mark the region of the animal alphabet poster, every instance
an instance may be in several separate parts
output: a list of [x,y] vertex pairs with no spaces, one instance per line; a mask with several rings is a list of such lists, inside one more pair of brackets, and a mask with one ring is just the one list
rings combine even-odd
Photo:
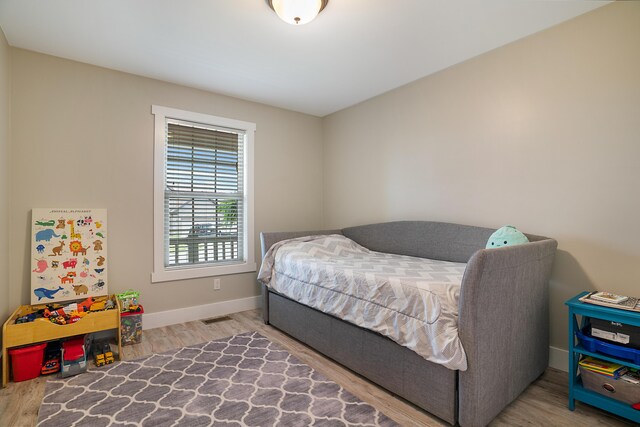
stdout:
[[108,234],[106,209],[53,209],[33,208],[32,213],[32,229],[31,240],[32,244],[31,277],[31,304],[39,304],[65,301],[97,296],[108,295],[108,285],[107,274],[108,266],[107,243]]

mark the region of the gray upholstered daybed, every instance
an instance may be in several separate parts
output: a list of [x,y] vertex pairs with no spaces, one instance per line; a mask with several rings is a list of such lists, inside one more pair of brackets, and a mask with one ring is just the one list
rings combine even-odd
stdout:
[[458,312],[458,334],[467,357],[467,371],[452,370],[426,360],[414,352],[387,338],[286,298],[263,284],[263,301],[264,321],[287,333],[383,387],[450,423],[465,426],[485,426],[545,370],[548,364],[548,282],[557,244],[555,240],[539,236],[527,235],[531,243],[494,249],[484,249],[488,238],[496,230],[455,224],[423,221],[406,221],[359,226],[339,230],[261,233],[263,256],[276,242],[297,237],[318,234],[341,234],[363,246],[374,251],[447,261],[467,263],[461,283]]

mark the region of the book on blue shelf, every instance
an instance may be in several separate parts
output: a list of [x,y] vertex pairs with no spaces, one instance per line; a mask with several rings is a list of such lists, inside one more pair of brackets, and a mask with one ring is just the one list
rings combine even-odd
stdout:
[[592,292],[578,299],[581,301],[581,302],[614,308],[632,311],[640,312],[640,299],[638,298],[613,294],[609,292],[598,291]]
[[599,359],[588,356],[583,358],[579,361],[579,365],[587,370],[611,377],[616,379],[623,375],[627,373],[627,368],[620,364]]

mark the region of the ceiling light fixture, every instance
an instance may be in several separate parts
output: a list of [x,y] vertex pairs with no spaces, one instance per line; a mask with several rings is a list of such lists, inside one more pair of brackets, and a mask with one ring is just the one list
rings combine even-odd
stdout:
[[284,22],[294,25],[301,25],[310,22],[326,7],[328,0],[266,0],[268,4]]

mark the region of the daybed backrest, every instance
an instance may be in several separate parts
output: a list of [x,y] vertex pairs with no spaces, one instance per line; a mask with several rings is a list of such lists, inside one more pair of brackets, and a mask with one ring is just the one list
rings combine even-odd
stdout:
[[439,222],[421,221],[398,221],[345,228],[342,231],[344,235],[365,247],[375,251],[420,257],[455,262],[468,262],[469,258],[478,250],[485,248],[488,239],[495,229]]
[[[300,232],[275,232],[261,233],[262,257],[275,242],[287,239],[304,236],[320,234],[342,234],[365,247],[375,251],[457,262],[467,262],[476,251],[485,248],[488,239],[495,229],[449,223],[425,221],[399,221],[350,227],[340,230],[304,231]],[[545,237],[526,234],[531,242],[546,239]]]
[[269,248],[274,244],[280,241],[284,240],[313,235],[318,235],[341,234],[341,230],[319,230],[317,231],[286,232],[261,232],[260,235],[261,243],[262,257],[264,257]]

